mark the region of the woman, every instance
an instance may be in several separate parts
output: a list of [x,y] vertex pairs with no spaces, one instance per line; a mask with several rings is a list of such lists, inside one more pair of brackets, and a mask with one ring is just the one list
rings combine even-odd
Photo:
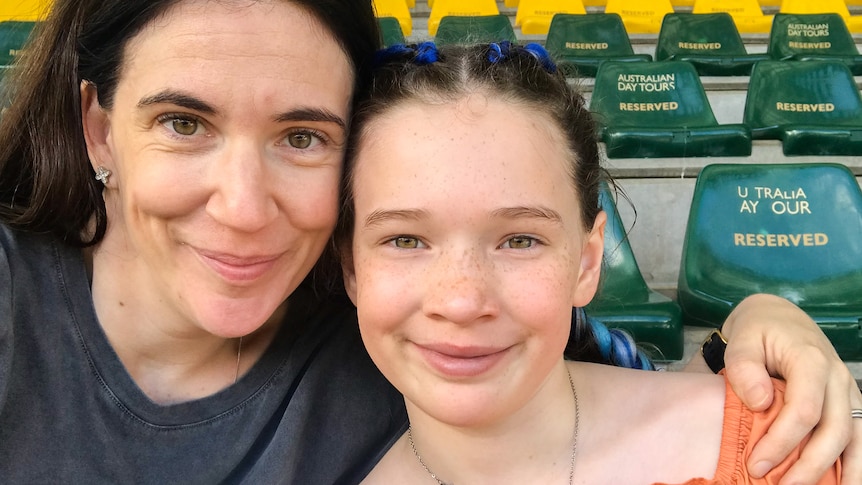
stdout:
[[[351,305],[336,296],[316,294],[309,283],[336,221],[339,176],[353,91],[366,82],[378,34],[369,1],[59,0],[16,72],[12,104],[0,120],[0,248],[0,473],[7,482],[140,483],[348,483],[365,474],[380,450],[402,433],[407,421],[401,397],[379,374],[362,349]],[[849,441],[848,385],[834,376],[850,376],[841,362],[822,350],[829,343],[818,337],[805,339],[822,359],[817,378],[797,380],[815,402],[830,396],[823,444],[813,447],[814,469],[826,467]],[[758,304],[734,315],[752,323],[734,327],[729,338],[758,343],[766,326],[768,338],[783,338],[770,314],[775,306]],[[814,423],[797,425],[791,414],[783,440],[796,442]],[[780,456],[791,447],[773,443],[765,457]],[[804,315],[794,309],[798,328],[812,328]]]
[[[505,43],[437,48],[429,42],[413,49],[400,45],[384,51],[370,91],[359,100],[344,173],[344,208],[340,226],[346,288],[357,309],[362,340],[376,365],[405,397],[410,425],[363,484],[508,483],[749,485],[777,483],[798,457],[796,452],[761,480],[752,479],[746,468],[753,442],[766,431],[785,400],[780,392],[770,411],[755,413],[748,411],[721,377],[707,374],[639,373],[632,370],[563,360],[581,360],[597,342],[581,317],[571,322],[570,309],[585,307],[596,293],[603,259],[606,216],[599,206],[599,189],[604,179],[591,117],[583,97],[573,91],[539,44],[521,47]],[[836,463],[816,483],[825,485],[839,483],[840,465]]]

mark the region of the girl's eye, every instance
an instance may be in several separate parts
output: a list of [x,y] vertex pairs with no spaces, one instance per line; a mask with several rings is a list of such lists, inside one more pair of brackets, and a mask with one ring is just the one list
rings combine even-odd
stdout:
[[403,249],[414,249],[420,247],[420,241],[416,238],[408,236],[400,236],[391,240],[391,244],[398,248]]
[[321,142],[322,138],[320,135],[311,131],[297,131],[287,135],[287,143],[292,147],[298,149],[307,149]]
[[528,249],[533,247],[536,243],[536,239],[530,236],[518,235],[520,236],[515,236],[509,239],[503,243],[502,247],[513,249]]

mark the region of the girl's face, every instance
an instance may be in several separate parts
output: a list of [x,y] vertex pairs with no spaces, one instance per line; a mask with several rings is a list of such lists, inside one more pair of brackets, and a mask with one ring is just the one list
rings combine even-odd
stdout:
[[99,107],[93,86],[82,87],[84,123],[92,166],[106,166],[112,173],[105,194],[109,222],[107,235],[95,254],[125,277],[119,283],[143,302],[159,302],[158,307],[212,334],[229,337],[250,333],[262,324],[307,275],[324,249],[337,217],[337,193],[354,75],[348,59],[326,28],[294,4],[281,1],[243,3],[184,0],[147,26],[128,43],[113,106],[106,112]]
[[374,362],[412,405],[442,421],[463,427],[489,424],[524,406],[540,389],[553,366],[559,363],[569,334],[572,306],[584,306],[595,292],[602,255],[603,213],[589,234],[580,219],[579,200],[568,170],[570,159],[562,134],[548,117],[528,107],[507,103],[482,94],[473,94],[453,103],[427,104],[417,101],[403,102],[368,124],[361,141],[353,180],[356,220],[353,233],[352,260],[345,263],[347,289],[357,307],[363,340]]

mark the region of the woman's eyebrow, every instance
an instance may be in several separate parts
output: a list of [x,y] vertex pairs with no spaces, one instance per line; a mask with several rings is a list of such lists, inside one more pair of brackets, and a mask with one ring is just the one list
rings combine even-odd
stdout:
[[192,95],[179,91],[167,89],[145,97],[140,100],[137,105],[140,108],[163,103],[171,104],[202,113],[210,115],[214,115],[219,112],[216,108],[204,101]]
[[347,125],[345,120],[328,110],[320,108],[313,108],[305,107],[291,110],[280,114],[275,117],[275,121],[279,122],[294,121],[303,121],[326,122],[333,123],[345,130]]

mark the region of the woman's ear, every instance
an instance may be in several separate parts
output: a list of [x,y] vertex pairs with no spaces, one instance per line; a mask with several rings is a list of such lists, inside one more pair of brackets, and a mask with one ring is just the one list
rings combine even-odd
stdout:
[[592,229],[588,235],[582,250],[577,284],[573,300],[573,307],[584,307],[594,298],[600,280],[604,249],[604,234],[608,215],[602,210],[597,216]]
[[114,172],[113,159],[108,141],[110,133],[110,122],[108,114],[103,110],[98,101],[97,87],[88,81],[82,81],[80,87],[82,122],[89,160],[95,172],[100,165]]

